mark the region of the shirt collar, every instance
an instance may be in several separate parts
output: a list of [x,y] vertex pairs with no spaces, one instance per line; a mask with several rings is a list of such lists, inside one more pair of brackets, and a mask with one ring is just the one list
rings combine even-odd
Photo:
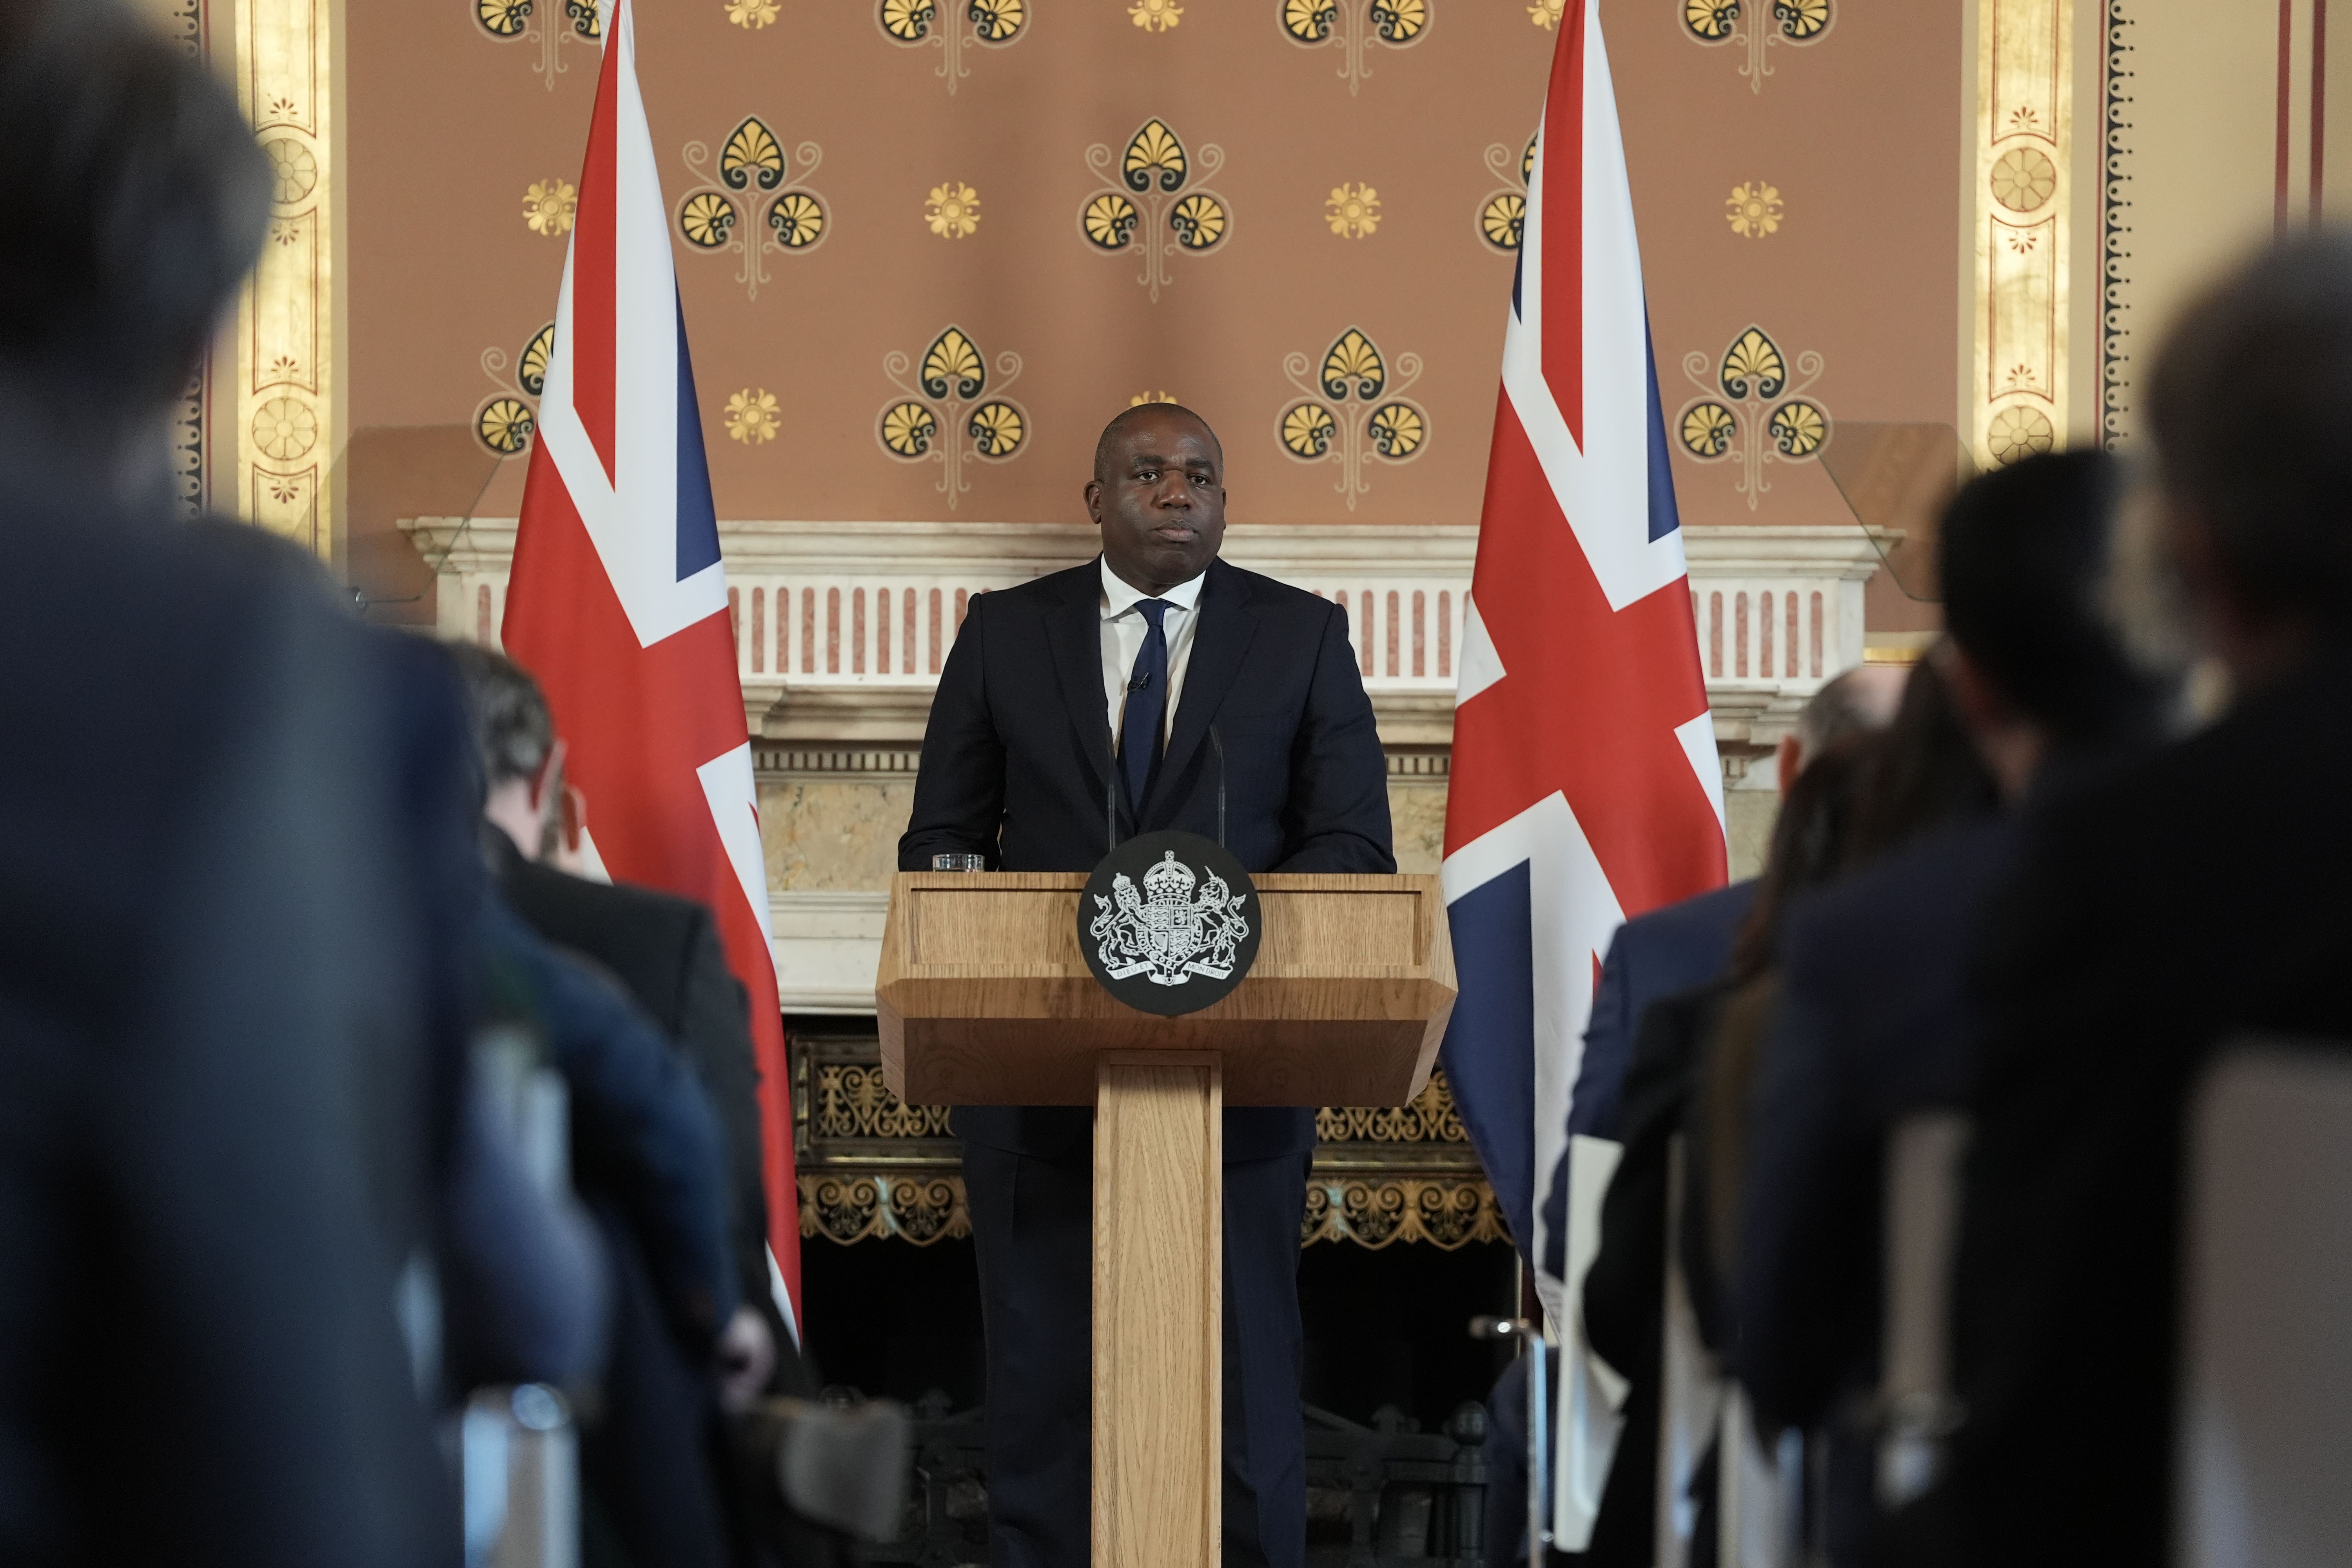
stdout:
[[[1106,620],[1115,619],[1127,613],[1149,595],[1138,590],[1118,576],[1102,557],[1098,562],[1103,591],[1102,616]],[[1205,579],[1205,568],[1202,573],[1157,596],[1187,612],[1195,610]]]

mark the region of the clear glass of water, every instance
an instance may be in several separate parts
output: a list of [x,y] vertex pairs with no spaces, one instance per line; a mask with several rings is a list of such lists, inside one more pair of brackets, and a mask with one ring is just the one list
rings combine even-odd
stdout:
[[944,872],[980,872],[985,869],[985,857],[980,854],[960,853],[939,853],[932,857],[931,870]]

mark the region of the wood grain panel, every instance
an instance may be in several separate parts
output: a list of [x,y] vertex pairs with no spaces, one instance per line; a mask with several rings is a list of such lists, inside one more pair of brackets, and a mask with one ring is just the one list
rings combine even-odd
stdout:
[[1095,982],[1076,948],[1076,905],[1085,879],[1077,874],[904,874],[896,880],[876,993],[885,1073],[895,1092],[918,1104],[1090,1104],[1096,1097],[1095,1056],[1105,1050],[1215,1051],[1224,1061],[1224,1102],[1238,1105],[1402,1105],[1425,1085],[1454,999],[1455,976],[1437,878],[1268,875],[1260,880],[1267,931],[1257,964],[1240,986],[1212,1008],[1168,1019],[1129,1008]]
[[1095,1568],[1210,1568],[1218,1561],[1221,1521],[1222,1097],[1217,1057],[1111,1054],[1098,1063],[1094,1200],[1092,1563]]

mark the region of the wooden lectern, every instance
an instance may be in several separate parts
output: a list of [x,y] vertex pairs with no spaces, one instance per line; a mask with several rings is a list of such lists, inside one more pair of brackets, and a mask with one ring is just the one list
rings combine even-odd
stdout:
[[1444,900],[1437,877],[1268,874],[1255,879],[1263,938],[1254,968],[1232,994],[1201,1012],[1164,1018],[1127,1007],[1097,983],[1077,946],[1082,873],[899,873],[895,879],[876,992],[882,1057],[888,1086],[909,1104],[1095,1104],[1092,1561],[1096,1568],[1213,1568],[1219,1559],[1221,1479],[1222,1107],[1231,1105],[1402,1106],[1425,1087],[1456,992]]

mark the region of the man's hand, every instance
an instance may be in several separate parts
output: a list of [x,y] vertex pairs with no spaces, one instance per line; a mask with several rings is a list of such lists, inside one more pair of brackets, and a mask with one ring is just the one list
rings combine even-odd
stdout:
[[740,1307],[719,1337],[715,1355],[720,1406],[728,1414],[739,1414],[751,1407],[765,1389],[775,1364],[775,1345],[766,1322],[751,1307]]

